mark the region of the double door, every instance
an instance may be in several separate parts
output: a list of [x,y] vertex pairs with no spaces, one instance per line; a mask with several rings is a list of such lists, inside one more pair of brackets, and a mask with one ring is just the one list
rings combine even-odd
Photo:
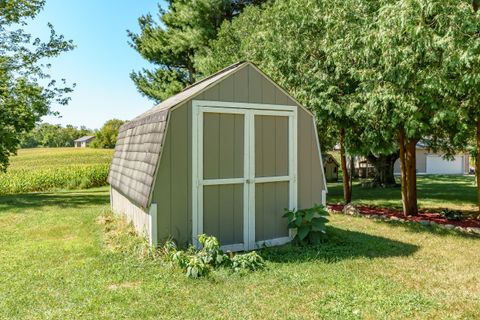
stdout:
[[194,244],[198,235],[203,233],[216,236],[220,241],[224,249],[234,251],[251,250],[259,247],[282,244],[292,239],[286,220],[283,216],[285,208],[295,208],[297,195],[296,170],[296,107],[209,102],[198,101],[193,103],[192,168],[192,236]]

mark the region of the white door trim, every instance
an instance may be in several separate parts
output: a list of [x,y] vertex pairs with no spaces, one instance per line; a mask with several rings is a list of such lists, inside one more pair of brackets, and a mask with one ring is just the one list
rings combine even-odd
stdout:
[[[203,186],[210,185],[244,184],[244,243],[224,246],[223,249],[232,251],[251,250],[267,245],[282,244],[291,240],[294,235],[291,229],[288,237],[255,242],[255,183],[289,181],[289,209],[295,209],[297,205],[297,126],[298,118],[296,106],[257,104],[210,101],[201,101],[193,100],[192,105],[192,242],[195,247],[199,247],[196,235],[203,234]],[[244,177],[227,179],[203,179],[203,113],[219,113],[244,114],[244,141],[245,145],[244,160]],[[287,116],[289,120],[289,172],[287,176],[263,177],[255,177],[255,115]]]
[[232,109],[255,109],[262,113],[262,110],[286,111],[293,111],[291,112],[297,111],[297,106],[285,105],[266,104],[250,103],[240,103],[232,102],[216,101],[196,100],[192,100],[192,106],[194,105],[197,107],[220,107]]

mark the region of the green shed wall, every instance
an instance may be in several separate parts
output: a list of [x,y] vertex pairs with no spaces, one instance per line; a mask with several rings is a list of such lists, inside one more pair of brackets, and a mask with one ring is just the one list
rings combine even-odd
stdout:
[[[192,193],[191,189],[192,161],[192,123],[191,100],[197,100],[292,105],[298,106],[298,204],[300,209],[310,207],[317,203],[321,203],[324,187],[323,172],[319,156],[312,116],[251,66],[247,66],[222,80],[217,84],[171,111],[164,145],[156,178],[152,197],[152,201],[158,205],[158,237],[160,241],[172,236],[179,244],[184,245],[191,242],[192,228]],[[205,232],[208,227],[204,226]]]

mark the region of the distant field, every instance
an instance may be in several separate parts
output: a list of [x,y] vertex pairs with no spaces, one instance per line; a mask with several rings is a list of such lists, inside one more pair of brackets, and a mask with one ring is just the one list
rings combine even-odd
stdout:
[[23,149],[18,151],[18,155],[10,158],[11,163],[6,174],[0,172],[0,194],[10,194],[43,191],[48,191],[60,189],[81,189],[107,185],[108,170],[114,150],[82,148],[35,148],[33,149]]

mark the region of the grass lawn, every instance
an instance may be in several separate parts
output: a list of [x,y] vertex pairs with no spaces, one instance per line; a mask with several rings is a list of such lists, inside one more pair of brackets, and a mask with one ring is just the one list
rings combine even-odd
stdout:
[[178,270],[162,266],[157,262],[140,260],[107,250],[103,245],[101,227],[95,221],[103,210],[108,210],[108,188],[99,188],[91,190],[0,196],[0,319],[103,319],[147,319],[151,318],[204,319],[316,319],[320,318],[337,319],[429,319],[452,318],[475,319],[480,313],[480,240],[425,228],[421,226],[372,221],[368,219],[338,215],[330,216],[329,241],[317,248],[297,248],[288,246],[262,250],[261,254],[267,261],[267,270],[241,276],[218,272],[207,279],[189,280]]
[[[420,208],[432,209],[436,210],[441,209],[448,208],[456,210],[464,210],[469,211],[474,210],[478,210],[476,206],[476,189],[474,176],[431,175],[433,176],[417,176],[418,202]],[[352,197],[353,203],[387,207],[393,207],[402,208],[400,188],[362,188],[361,182],[354,182]],[[327,203],[337,203],[343,201],[343,188],[341,183],[332,183],[328,185],[329,191],[327,197]]]

